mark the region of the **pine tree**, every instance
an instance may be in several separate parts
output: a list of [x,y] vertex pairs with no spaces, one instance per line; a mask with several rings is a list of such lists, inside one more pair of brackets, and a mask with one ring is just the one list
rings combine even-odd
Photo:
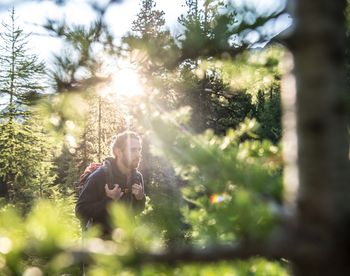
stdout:
[[40,125],[40,120],[36,118],[34,119],[28,119],[24,122],[19,122],[12,120],[0,124],[0,146],[1,150],[0,165],[0,184],[2,192],[0,196],[6,198],[8,202],[15,204],[26,212],[36,198],[48,198],[52,196],[52,185],[55,177],[52,172],[51,152],[53,143]]
[[[176,46],[168,28],[166,27],[165,22],[164,11],[156,9],[156,1],[152,0],[142,0],[140,4],[140,10],[136,18],[132,23],[131,32],[123,38],[124,43],[128,46],[128,50],[140,50],[147,54],[147,58],[142,60],[142,65],[144,68],[143,74],[151,76],[154,74],[159,75],[165,72],[166,68],[170,66],[176,58]],[[166,60],[168,64],[160,66]]]
[[44,63],[39,61],[37,56],[29,53],[28,49],[29,35],[24,33],[23,29],[16,25],[15,18],[15,11],[13,7],[11,11],[10,20],[10,24],[3,22],[2,25],[4,31],[0,33],[0,60],[1,64],[0,77],[0,94],[5,95],[8,102],[6,108],[2,112],[2,116],[11,119],[28,116],[28,111],[27,107],[32,101],[38,97],[39,93],[43,91],[44,87],[41,83],[41,81],[44,75]]
[[257,102],[255,106],[255,115],[260,125],[260,129],[257,133],[261,139],[268,139],[273,142],[276,143],[280,141],[282,135],[281,116],[281,108],[280,87],[271,87],[267,96],[261,89],[257,95]]
[[115,98],[111,97],[105,98],[91,91],[88,103],[89,107],[84,125],[84,130],[80,138],[80,143],[75,156],[75,160],[78,164],[80,174],[90,162],[102,162],[104,158],[110,155],[110,144],[114,136],[125,128],[124,114],[123,114],[121,106]]
[[230,37],[235,33],[228,27],[235,23],[235,15],[232,11],[224,14],[220,13],[219,10],[225,8],[225,2],[216,0],[212,1],[205,0],[200,5],[197,0],[186,0],[187,12],[185,15],[181,15],[178,20],[184,29],[183,34],[179,37],[179,41],[181,44],[182,51],[181,60],[194,59],[201,56],[216,55],[222,51],[227,51],[230,47]]
[[137,35],[139,37],[146,39],[157,37],[165,31],[165,20],[164,15],[165,15],[164,11],[158,10],[156,8],[156,2],[153,0],[142,0],[140,12],[137,15],[137,19],[132,22],[132,29]]
[[5,109],[1,110],[2,118],[0,122],[0,146],[1,150],[0,165],[0,196],[5,197],[8,202],[16,204],[20,203],[22,210],[27,210],[35,198],[42,197],[48,197],[50,193],[48,187],[52,184],[54,176],[52,174],[50,152],[51,143],[41,125],[40,118],[28,107],[44,88],[40,82],[44,77],[44,64],[38,61],[37,55],[31,55],[26,47],[29,40],[29,35],[26,35],[20,27],[16,26],[14,8],[11,11],[11,24],[2,23],[5,31],[0,34],[0,59],[2,63],[0,70],[0,81],[1,93],[8,102]]

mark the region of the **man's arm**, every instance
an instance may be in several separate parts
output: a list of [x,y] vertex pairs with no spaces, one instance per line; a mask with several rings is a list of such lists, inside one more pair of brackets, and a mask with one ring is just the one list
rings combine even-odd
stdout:
[[145,206],[146,197],[145,194],[144,183],[143,179],[142,174],[138,172],[139,184],[135,184],[138,186],[133,186],[132,192],[133,194],[134,199],[133,202],[134,211],[138,214],[142,212],[144,210]]
[[108,215],[106,205],[113,200],[105,195],[105,190],[104,185],[106,178],[102,170],[98,170],[90,176],[83,191],[82,192],[79,197],[76,206],[76,215],[80,218],[87,220],[92,218],[96,221],[106,221]]

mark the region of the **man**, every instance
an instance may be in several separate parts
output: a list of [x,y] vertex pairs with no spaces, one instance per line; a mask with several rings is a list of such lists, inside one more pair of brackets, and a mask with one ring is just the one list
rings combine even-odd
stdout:
[[[120,202],[132,208],[134,212],[139,213],[144,209],[145,203],[144,184],[142,174],[137,170],[141,157],[141,138],[135,132],[127,131],[118,135],[111,144],[111,151],[113,156],[106,159],[110,164],[110,176],[105,168],[100,167],[90,175],[85,186],[78,199],[76,206],[76,214],[82,220],[84,224],[97,224],[102,227],[103,235],[106,238],[111,232],[111,226],[107,210],[109,205],[113,202]],[[107,185],[108,177],[111,177],[112,186]]]

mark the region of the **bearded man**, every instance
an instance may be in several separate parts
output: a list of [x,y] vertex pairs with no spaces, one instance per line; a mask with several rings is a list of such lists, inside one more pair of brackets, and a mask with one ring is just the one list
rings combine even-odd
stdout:
[[[111,233],[112,229],[108,212],[108,206],[113,202],[120,202],[132,208],[135,214],[142,212],[145,206],[145,201],[144,184],[142,174],[137,170],[141,159],[142,143],[140,136],[130,130],[117,135],[111,145],[111,150],[113,157],[108,157],[105,162],[105,165],[100,167],[89,176],[85,185],[77,201],[76,208],[76,213],[78,217],[83,223],[83,227],[88,227],[89,225],[96,224],[100,226],[102,230],[102,237],[108,237]],[[106,169],[107,163],[109,168]]]

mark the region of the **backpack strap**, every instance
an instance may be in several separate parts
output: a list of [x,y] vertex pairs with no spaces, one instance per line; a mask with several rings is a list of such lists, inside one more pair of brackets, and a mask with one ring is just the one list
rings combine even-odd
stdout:
[[109,189],[110,189],[114,188],[111,186],[113,185],[112,180],[113,179],[112,174],[112,165],[110,160],[105,160],[103,163],[103,169],[106,175],[106,179],[107,183],[106,184],[108,185]]

